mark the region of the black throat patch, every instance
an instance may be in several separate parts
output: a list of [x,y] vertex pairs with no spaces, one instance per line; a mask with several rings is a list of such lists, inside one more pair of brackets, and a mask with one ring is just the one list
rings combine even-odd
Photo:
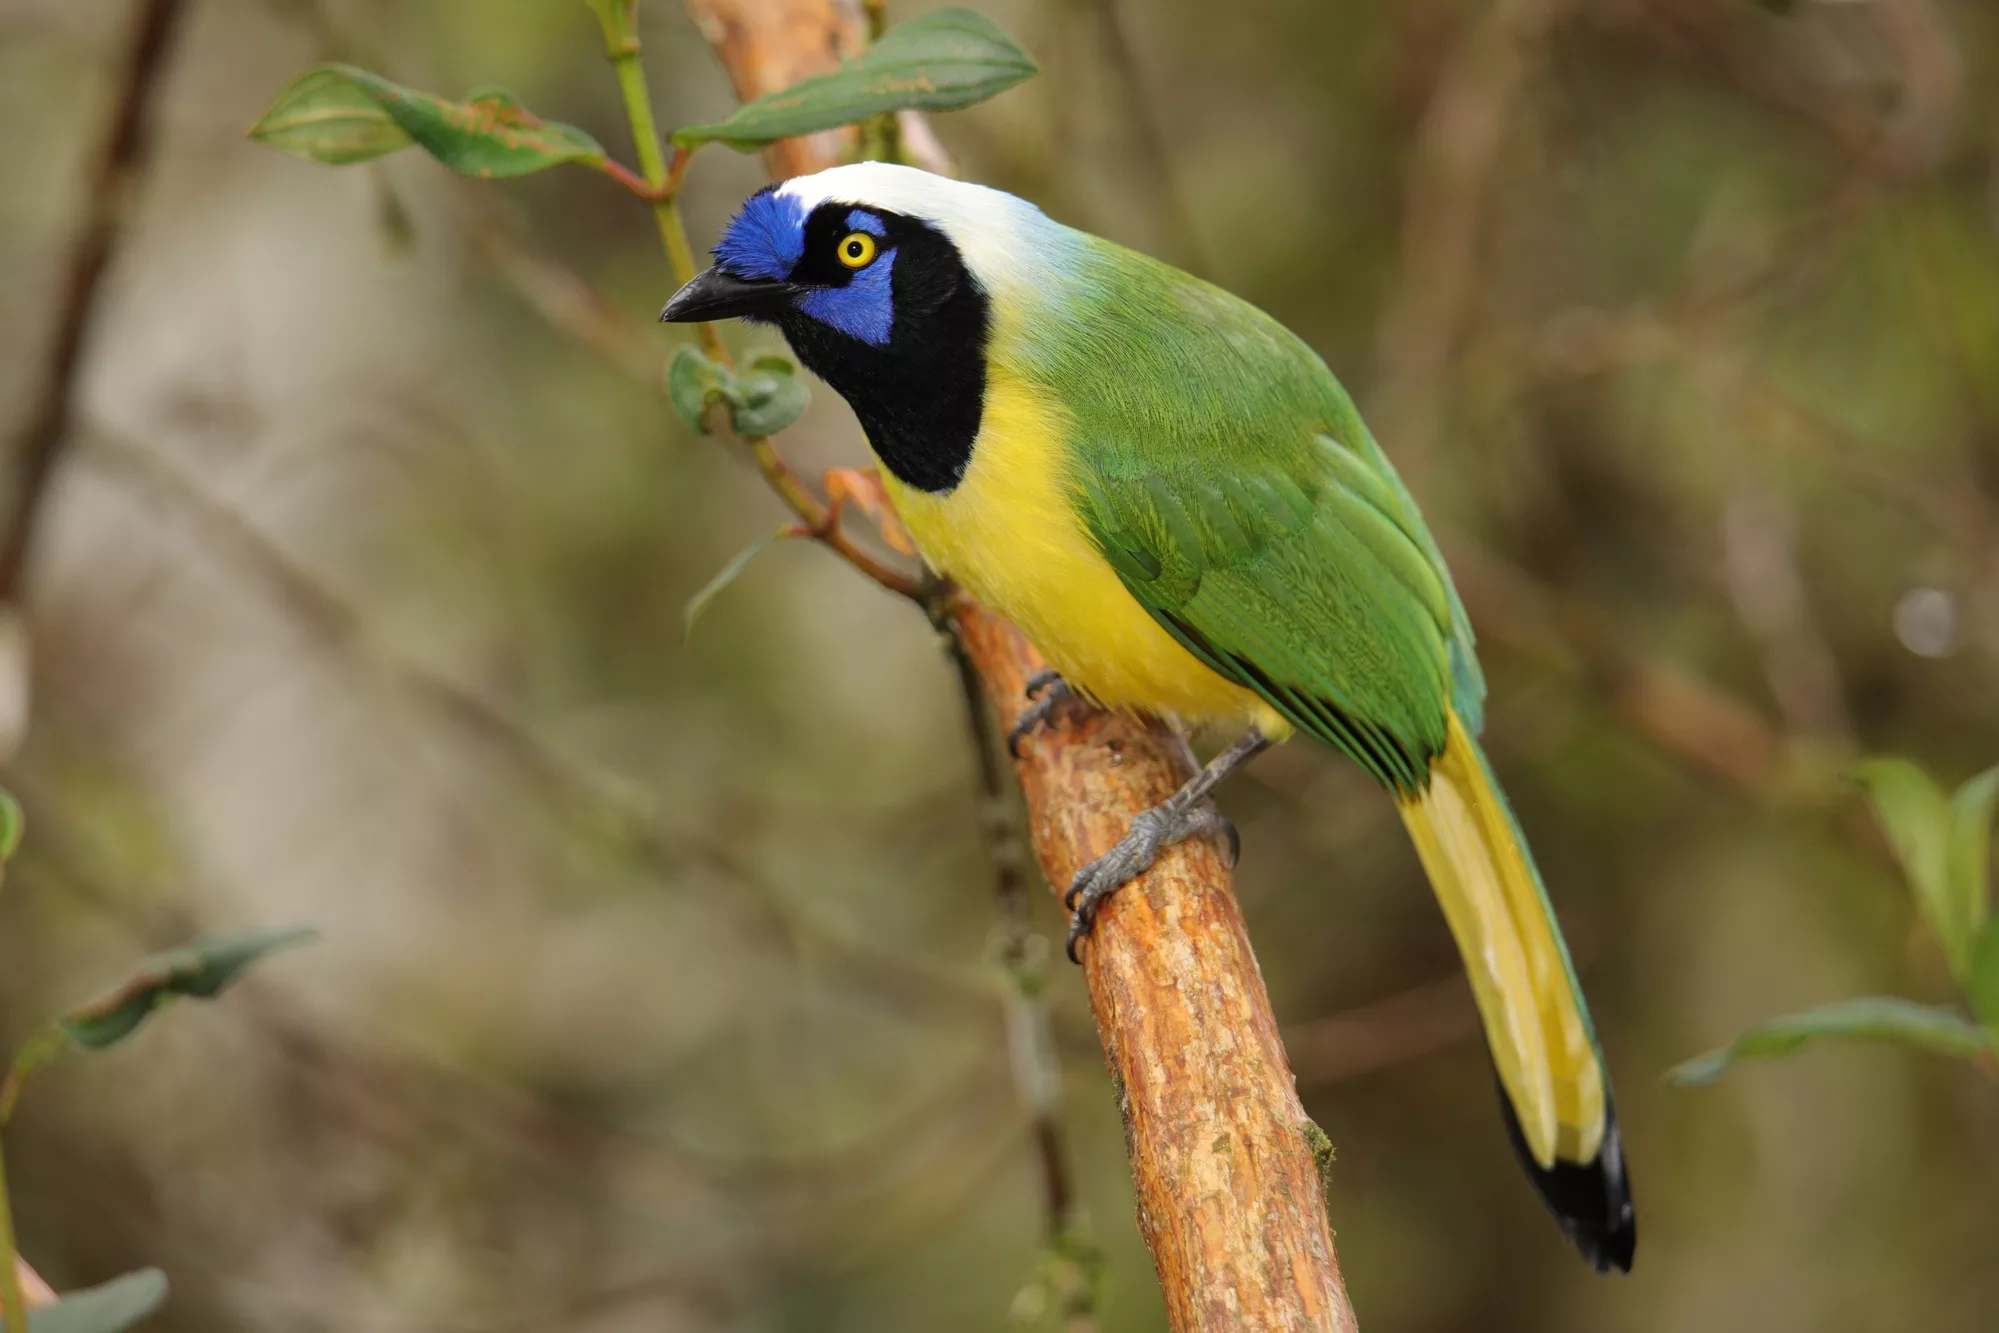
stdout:
[[850,230],[848,216],[859,207],[880,220],[888,233],[878,243],[884,261],[893,250],[891,281],[893,316],[888,342],[874,346],[793,308],[775,320],[801,362],[842,395],[854,411],[883,465],[900,481],[923,492],[947,493],[956,487],[968,466],[982,419],[990,303],[951,242],[923,221],[865,205],[832,202],[815,209],[806,224],[804,253],[791,280],[840,287],[854,277],[839,261],[835,250]]

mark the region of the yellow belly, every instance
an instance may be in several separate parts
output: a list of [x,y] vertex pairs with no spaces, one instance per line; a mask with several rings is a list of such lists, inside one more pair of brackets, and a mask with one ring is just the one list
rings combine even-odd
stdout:
[[909,488],[885,473],[885,483],[899,515],[928,562],[1020,627],[1069,683],[1106,706],[1169,715],[1191,722],[1253,720],[1275,737],[1291,729],[1261,698],[1209,669],[1171,637],[1132,596],[1094,546],[1065,494],[1060,414],[996,366],[989,375],[982,427],[963,480],[949,495],[936,495]]

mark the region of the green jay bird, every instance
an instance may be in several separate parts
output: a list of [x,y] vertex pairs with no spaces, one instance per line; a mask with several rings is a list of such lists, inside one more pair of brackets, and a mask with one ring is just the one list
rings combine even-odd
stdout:
[[1127,837],[1070,885],[1071,955],[1102,901],[1178,840],[1227,828],[1205,800],[1213,787],[1265,746],[1301,730],[1345,752],[1392,794],[1462,954],[1481,1015],[1511,1142],[1568,1236],[1597,1269],[1630,1268],[1636,1223],[1604,1061],[1539,874],[1479,744],[1484,686],[1466,613],[1414,501],[1323,360],[1269,316],[1206,282],[1058,222],[1013,195],[899,166],[865,162],[791,180],[750,197],[713,250],[716,263],[671,298],[660,318],[674,323],[738,317],[776,325],[804,364],[848,400],[880,461],[892,503],[928,562],[1021,627],[1060,673],[1029,713],[1032,722],[1071,689],[1104,706],[1247,729],[1177,795],[1137,819]]

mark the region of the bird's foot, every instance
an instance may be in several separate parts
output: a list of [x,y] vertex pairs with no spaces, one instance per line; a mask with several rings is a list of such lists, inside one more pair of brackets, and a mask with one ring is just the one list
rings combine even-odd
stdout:
[[1121,842],[1077,872],[1062,901],[1073,914],[1065,948],[1071,962],[1080,962],[1076,946],[1091,930],[1102,902],[1150,867],[1162,850],[1193,837],[1215,833],[1222,839],[1225,862],[1232,867],[1239,855],[1239,836],[1231,822],[1203,800],[1183,801],[1184,791],[1156,807],[1138,814]]
[[1019,759],[1019,745],[1024,738],[1049,721],[1059,711],[1077,701],[1080,697],[1055,669],[1043,669],[1034,673],[1025,684],[1024,693],[1030,701],[1029,707],[1022,713],[1008,733],[1007,744],[1009,755]]

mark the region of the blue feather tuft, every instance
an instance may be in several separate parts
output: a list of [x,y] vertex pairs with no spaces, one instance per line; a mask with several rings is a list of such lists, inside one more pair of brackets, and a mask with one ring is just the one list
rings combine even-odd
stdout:
[[803,255],[806,209],[798,198],[768,188],[750,197],[726,229],[712,252],[719,265],[733,276],[746,279],[782,280],[788,277]]

